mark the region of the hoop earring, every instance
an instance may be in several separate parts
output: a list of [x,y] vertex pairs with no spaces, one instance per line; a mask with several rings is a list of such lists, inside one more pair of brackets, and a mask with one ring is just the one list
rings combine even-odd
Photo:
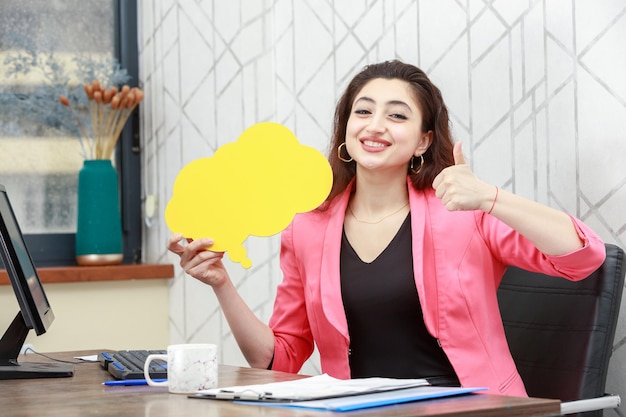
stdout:
[[412,157],[410,165],[410,169],[411,173],[416,174],[418,174],[421,170],[424,164],[424,159],[423,155],[424,154],[420,155],[420,164],[418,168],[416,169],[414,169],[414,162],[415,156]]
[[353,157],[352,159],[351,155],[349,159],[346,159],[341,156],[341,149],[346,146],[346,144],[344,141],[342,144],[341,143],[337,149],[338,158],[342,161],[348,163],[353,161]]

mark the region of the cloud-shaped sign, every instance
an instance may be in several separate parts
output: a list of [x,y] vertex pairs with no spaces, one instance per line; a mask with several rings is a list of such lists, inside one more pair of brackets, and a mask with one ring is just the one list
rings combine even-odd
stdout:
[[193,239],[209,237],[215,241],[210,249],[214,251],[226,251],[233,262],[238,262],[247,269],[252,265],[243,245],[248,236],[269,236],[279,233],[289,225],[296,213],[303,213],[314,209],[320,205],[329,194],[332,184],[332,174],[330,166],[325,157],[314,148],[300,144],[294,134],[287,128],[277,123],[263,122],[252,126],[244,131],[237,141],[221,146],[212,157],[198,159],[184,166],[177,176],[173,189],[173,195],[165,210],[165,220],[171,231]]

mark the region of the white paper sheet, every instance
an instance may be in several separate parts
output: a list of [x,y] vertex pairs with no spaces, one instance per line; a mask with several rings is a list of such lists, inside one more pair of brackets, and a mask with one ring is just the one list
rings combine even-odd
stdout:
[[393,390],[404,388],[429,385],[426,379],[365,378],[345,380],[337,379],[326,374],[296,380],[265,384],[227,387],[215,389],[199,391],[195,396],[199,397],[219,399],[242,400],[290,401],[299,401],[346,396],[359,394]]

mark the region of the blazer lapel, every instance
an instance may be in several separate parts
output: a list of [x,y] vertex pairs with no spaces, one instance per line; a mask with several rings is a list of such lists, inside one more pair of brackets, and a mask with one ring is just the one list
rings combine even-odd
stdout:
[[432,220],[428,202],[429,198],[428,191],[417,191],[408,183],[411,218],[413,263],[415,282],[421,306],[424,321],[428,330],[436,338],[438,334],[437,322],[438,324],[437,286],[436,267],[431,226]]
[[343,194],[338,196],[336,200],[327,211],[328,221],[323,243],[321,260],[320,281],[321,302],[327,319],[348,341],[349,339],[347,320],[345,314],[341,292],[340,273],[340,256],[341,244],[345,214],[350,195],[351,185]]

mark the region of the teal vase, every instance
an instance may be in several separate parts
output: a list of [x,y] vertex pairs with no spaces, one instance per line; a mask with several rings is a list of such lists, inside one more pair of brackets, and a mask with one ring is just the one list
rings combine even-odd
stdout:
[[120,210],[118,186],[118,175],[110,160],[85,160],[78,177],[78,192],[77,225],[75,246],[76,254],[76,260],[79,265],[112,265],[121,263],[123,258],[121,217]]

